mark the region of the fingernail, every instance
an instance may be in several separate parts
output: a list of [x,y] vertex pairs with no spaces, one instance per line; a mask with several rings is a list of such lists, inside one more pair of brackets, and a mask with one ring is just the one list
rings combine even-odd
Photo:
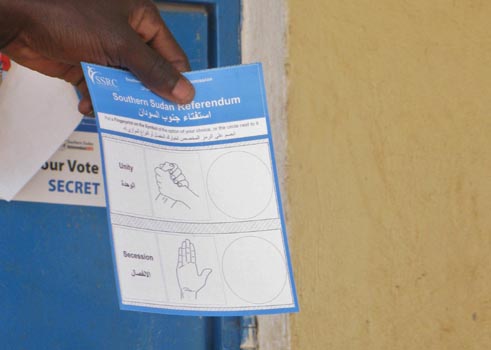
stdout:
[[180,78],[175,86],[172,91],[172,95],[178,102],[179,103],[190,103],[193,98],[195,93],[194,88],[190,82],[186,79],[184,78]]

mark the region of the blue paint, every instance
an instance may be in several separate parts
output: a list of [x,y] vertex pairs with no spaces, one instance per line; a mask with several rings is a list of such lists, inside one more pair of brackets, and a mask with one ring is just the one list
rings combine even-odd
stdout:
[[258,349],[257,334],[257,318],[254,316],[244,316],[241,321],[241,347],[252,350],[254,349]]
[[208,60],[208,13],[203,11],[194,12],[184,11],[180,12],[160,12],[170,30],[182,47],[188,57],[192,70],[206,69],[209,65]]
[[241,317],[221,317],[214,319],[214,339],[215,343],[213,349],[228,350],[235,350],[239,349],[241,341]]
[[213,329],[213,319],[169,316],[120,311],[117,301],[105,209],[84,207],[16,202],[12,203],[0,202],[0,222],[2,226],[0,238],[0,296],[0,335],[3,349],[165,349],[170,343],[174,349],[206,349]]
[[241,62],[240,46],[240,26],[241,4],[239,0],[203,0],[201,1],[187,0],[174,1],[178,3],[205,4],[208,10],[209,16],[209,42],[210,48],[209,53],[210,67],[220,67],[238,64]]

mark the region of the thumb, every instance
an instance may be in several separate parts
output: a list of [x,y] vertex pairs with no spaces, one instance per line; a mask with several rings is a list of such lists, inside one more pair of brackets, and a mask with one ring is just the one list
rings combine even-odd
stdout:
[[174,168],[175,164],[167,162],[166,162],[162,164],[161,164],[159,168],[164,171],[170,171]]
[[206,268],[207,269],[203,269],[201,273],[199,275],[200,279],[204,285],[206,282],[209,276],[212,272],[212,269]]
[[128,69],[147,87],[155,93],[168,100],[180,104],[190,103],[194,97],[195,91],[192,85],[174,66],[141,40],[141,39],[135,32],[129,32],[130,39],[129,39],[131,51],[129,50],[124,51],[124,56],[120,59]]
[[155,167],[155,172],[156,176],[160,177],[164,176],[164,171],[166,170],[161,169],[163,168],[158,167],[156,169]]

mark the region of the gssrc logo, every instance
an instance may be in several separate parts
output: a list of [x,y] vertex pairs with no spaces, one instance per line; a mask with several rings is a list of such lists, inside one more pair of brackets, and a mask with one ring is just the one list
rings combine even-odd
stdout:
[[111,79],[100,75],[100,73],[93,67],[89,66],[87,69],[88,74],[89,78],[93,84],[99,85],[112,88],[117,88],[117,80],[115,79]]

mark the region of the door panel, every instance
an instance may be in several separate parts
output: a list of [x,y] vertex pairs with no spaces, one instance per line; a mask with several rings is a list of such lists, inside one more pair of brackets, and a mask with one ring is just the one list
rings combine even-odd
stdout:
[[204,6],[180,6],[158,5],[161,10],[161,14],[169,28],[186,53],[190,62],[192,70],[197,70],[209,68],[208,59],[208,12]]
[[99,208],[29,203],[2,203],[0,205],[0,221],[2,225],[0,240],[0,317],[2,349],[145,349],[209,349],[213,323],[212,319],[119,311],[105,209]]

